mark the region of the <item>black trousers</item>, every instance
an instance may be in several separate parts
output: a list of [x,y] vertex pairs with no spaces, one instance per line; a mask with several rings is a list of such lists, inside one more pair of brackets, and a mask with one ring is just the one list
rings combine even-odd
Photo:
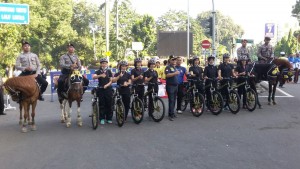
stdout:
[[[243,105],[247,104],[246,103],[246,95],[245,84],[244,84],[238,87],[238,93],[240,97],[243,101]],[[237,83],[238,86],[239,84],[244,82],[244,80],[238,80]],[[243,94],[243,99],[242,97]]]
[[131,95],[129,94],[121,94],[123,105],[124,103],[125,111],[125,121],[127,118],[130,107],[130,99]]
[[[42,77],[40,74],[35,78],[38,83],[41,87],[40,90],[41,94],[44,93],[48,85],[48,81],[47,83],[46,79],[42,78]],[[25,76],[32,75],[36,73],[35,71],[25,71],[27,72],[23,72],[18,76]]]
[[[222,87],[220,90],[221,94],[224,100],[225,98],[228,102],[229,97],[229,93],[227,89],[228,87],[227,83],[229,82],[227,81],[229,81],[230,85],[233,84],[231,83],[233,82],[228,80],[222,80],[220,83],[220,84]],[[224,106],[227,106],[227,102],[226,102]]]
[[107,87],[109,88],[103,89],[104,88],[98,89],[97,94],[99,98],[100,120],[104,119],[107,120],[112,120],[113,113],[112,112],[112,91],[111,87]]
[[208,101],[212,100],[211,99],[211,94],[213,93],[210,93],[210,86],[209,88],[211,82],[212,84],[212,85],[216,90],[217,88],[217,82],[213,82],[207,81],[205,83],[205,92],[207,100],[207,108],[209,106]]
[[135,87],[135,91],[137,95],[138,93],[138,97],[143,103],[144,101],[144,92],[145,94],[144,86],[140,85],[138,85]]
[[181,105],[182,99],[185,93],[184,88],[185,88],[183,84],[179,84],[178,86],[177,99],[177,106],[176,110],[181,110]]

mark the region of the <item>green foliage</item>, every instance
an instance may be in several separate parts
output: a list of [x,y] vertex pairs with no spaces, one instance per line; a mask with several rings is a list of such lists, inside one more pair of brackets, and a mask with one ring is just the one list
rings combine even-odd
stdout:
[[282,51],[286,53],[288,55],[294,53],[298,52],[297,51],[297,40],[295,36],[297,33],[291,31],[293,30],[290,30],[287,36],[285,36],[276,44],[274,54],[275,56],[279,56]]

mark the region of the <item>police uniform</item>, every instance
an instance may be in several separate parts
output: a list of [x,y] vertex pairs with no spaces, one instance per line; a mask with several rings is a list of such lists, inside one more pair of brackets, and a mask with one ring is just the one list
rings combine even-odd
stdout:
[[[44,93],[48,85],[48,83],[40,74],[40,62],[38,57],[36,54],[29,52],[25,53],[21,53],[17,58],[15,66],[17,70],[19,70],[23,72],[19,75],[21,76],[25,76],[30,75],[37,74],[36,81],[41,85],[40,92],[42,94]],[[28,68],[26,67],[30,67],[32,69],[29,71],[24,69]],[[42,95],[40,95],[39,100],[44,100],[42,97]],[[26,42],[22,44],[24,45],[26,44],[31,45],[27,42]]]
[[237,49],[237,54],[238,60],[240,60],[242,56],[247,56],[247,59],[251,59],[249,57],[249,50],[245,47],[241,46],[241,47]]
[[[168,112],[169,118],[173,118],[177,115],[174,114],[174,112],[176,101],[178,89],[178,76],[176,75],[171,77],[166,77],[166,89],[168,95],[169,103],[169,110]],[[169,66],[166,66],[165,71],[166,76],[167,76],[167,74],[175,73],[177,71],[175,67],[171,65],[167,65]],[[172,55],[169,58],[169,60],[174,60],[177,58]]]
[[[273,47],[269,44],[268,45],[264,44],[260,46],[258,50],[257,57],[258,55],[258,61],[261,63],[268,63],[270,60],[274,55],[274,51]],[[266,37],[265,40],[270,41],[270,38],[268,37]]]
[[130,99],[131,95],[129,86],[121,86],[126,82],[130,82],[128,81],[132,78],[130,78],[130,74],[127,72],[126,71],[122,72],[119,71],[119,72],[114,75],[114,77],[118,77],[121,73],[123,73],[122,77],[119,77],[118,81],[117,79],[117,84],[120,86],[118,92],[119,90],[119,94],[123,97],[121,97],[125,108],[125,119],[126,121],[127,117],[130,107]]
[[103,69],[101,68],[94,73],[97,75],[105,74],[107,76],[105,77],[99,77],[98,80],[98,85],[99,89],[97,90],[97,94],[99,98],[99,109],[104,111],[100,111],[100,120],[104,120],[111,121],[112,119],[113,114],[112,111],[112,90],[111,86],[110,86],[105,89],[103,87],[110,82],[112,77],[112,73],[110,69]]
[[[60,57],[60,61],[61,73],[62,73],[58,80],[58,87],[57,92],[60,93],[65,90],[66,90],[64,84],[66,78],[70,75],[71,71],[71,65],[75,64],[76,63],[78,69],[80,70],[81,68],[81,62],[77,55],[68,53],[66,53]],[[89,86],[89,81],[85,76],[81,76],[83,77],[83,82],[84,86],[83,91],[84,93],[87,88],[88,84]],[[69,44],[68,46],[70,47],[70,46],[74,47],[73,44]]]

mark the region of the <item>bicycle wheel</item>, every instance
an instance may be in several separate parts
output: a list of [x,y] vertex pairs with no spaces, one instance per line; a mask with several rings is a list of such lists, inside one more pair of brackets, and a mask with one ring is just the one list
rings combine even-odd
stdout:
[[203,114],[204,110],[205,100],[203,95],[199,93],[195,95],[196,96],[192,98],[193,100],[193,101],[190,105],[190,109],[193,115],[197,117],[198,117]]
[[116,120],[119,127],[122,127],[125,121],[125,108],[123,103],[121,99],[118,99],[116,103]]
[[[153,120],[153,121],[158,122],[159,122],[164,118],[165,114],[165,106],[163,100],[159,97],[155,97],[153,101],[153,111],[148,113],[150,114],[150,115]],[[150,109],[149,110],[150,112]]]
[[135,123],[138,124],[142,122],[144,114],[144,107],[143,103],[140,99],[136,97],[136,98],[133,99],[131,109],[132,118]]
[[249,88],[246,90],[246,106],[249,111],[254,111],[256,109],[257,101],[257,94],[253,89]]
[[181,111],[185,111],[187,107],[189,101],[188,94],[188,93],[184,95],[181,102]]
[[92,127],[95,131],[97,129],[99,120],[99,107],[98,102],[95,102],[95,100],[92,104],[92,117],[91,115],[92,121]]
[[229,110],[234,114],[237,114],[239,112],[240,108],[240,98],[237,92],[238,91],[232,90],[230,90],[228,99],[227,101]]
[[219,92],[215,91],[213,91],[211,100],[210,101],[209,108],[212,113],[212,114],[217,115],[221,113],[223,109],[223,100],[222,96]]

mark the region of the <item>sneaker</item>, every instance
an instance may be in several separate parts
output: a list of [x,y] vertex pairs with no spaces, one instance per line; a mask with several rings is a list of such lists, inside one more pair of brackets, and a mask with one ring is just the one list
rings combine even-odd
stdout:
[[109,124],[112,124],[112,120],[107,120],[108,125]]
[[103,125],[105,124],[105,120],[103,118],[101,121],[100,119],[100,124]]
[[174,118],[170,116],[169,115],[169,120],[172,121],[174,121]]
[[182,111],[181,110],[177,110],[177,114],[182,114]]

